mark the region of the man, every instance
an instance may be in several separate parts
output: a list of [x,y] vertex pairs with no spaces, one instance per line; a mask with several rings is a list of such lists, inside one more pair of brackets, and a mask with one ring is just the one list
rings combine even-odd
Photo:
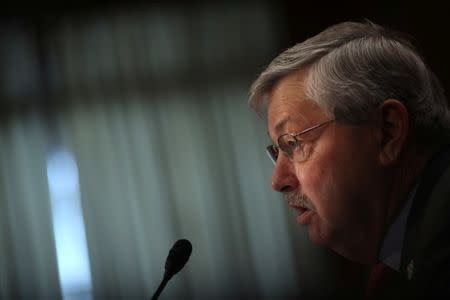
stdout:
[[251,86],[249,104],[258,112],[267,112],[268,133],[273,142],[267,149],[275,165],[272,177],[272,188],[284,194],[289,205],[298,211],[297,221],[307,227],[310,239],[353,261],[365,264],[383,263],[398,272],[396,284],[386,284],[390,288],[381,292],[368,289],[368,293],[386,293],[371,297],[412,297],[422,298],[434,295],[450,294],[450,149],[446,145],[450,143],[450,111],[440,83],[411,44],[399,34],[372,23],[345,22],[333,26],[282,53],[272,61]]

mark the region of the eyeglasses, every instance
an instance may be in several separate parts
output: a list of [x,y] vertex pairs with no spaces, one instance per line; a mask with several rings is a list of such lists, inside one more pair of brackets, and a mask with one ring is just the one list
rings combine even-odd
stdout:
[[280,149],[289,159],[294,160],[294,153],[295,155],[295,162],[304,162],[307,158],[307,153],[305,153],[304,145],[303,141],[299,140],[298,137],[303,134],[307,133],[315,129],[322,127],[336,120],[331,119],[304,130],[298,133],[287,133],[280,136],[277,141],[278,142],[278,146],[272,144],[266,147],[267,153],[269,157],[275,165],[279,154]]

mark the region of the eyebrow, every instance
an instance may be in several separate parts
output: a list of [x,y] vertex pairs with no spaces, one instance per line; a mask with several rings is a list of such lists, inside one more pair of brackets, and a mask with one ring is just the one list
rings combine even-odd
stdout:
[[[282,119],[275,125],[274,129],[277,134],[284,126],[285,126],[287,122],[291,120],[292,119],[288,116]],[[270,139],[271,138],[268,129],[267,131],[267,135],[268,135]]]
[[276,124],[275,127],[274,126],[276,132],[280,131],[286,124],[291,118],[288,116],[287,116]]

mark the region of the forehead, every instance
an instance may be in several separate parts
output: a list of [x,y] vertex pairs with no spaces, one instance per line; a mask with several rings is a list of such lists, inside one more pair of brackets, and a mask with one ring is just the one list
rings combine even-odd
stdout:
[[269,135],[273,137],[278,135],[287,131],[296,131],[301,130],[315,122],[324,120],[326,115],[315,103],[307,99],[305,92],[305,85],[306,71],[300,71],[282,78],[273,87],[269,96],[267,110]]

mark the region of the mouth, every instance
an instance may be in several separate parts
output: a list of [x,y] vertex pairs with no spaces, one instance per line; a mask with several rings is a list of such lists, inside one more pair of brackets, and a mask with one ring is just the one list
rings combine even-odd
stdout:
[[305,225],[309,223],[311,217],[314,212],[313,210],[304,207],[298,206],[292,206],[298,213],[296,219],[296,221],[302,225]]

